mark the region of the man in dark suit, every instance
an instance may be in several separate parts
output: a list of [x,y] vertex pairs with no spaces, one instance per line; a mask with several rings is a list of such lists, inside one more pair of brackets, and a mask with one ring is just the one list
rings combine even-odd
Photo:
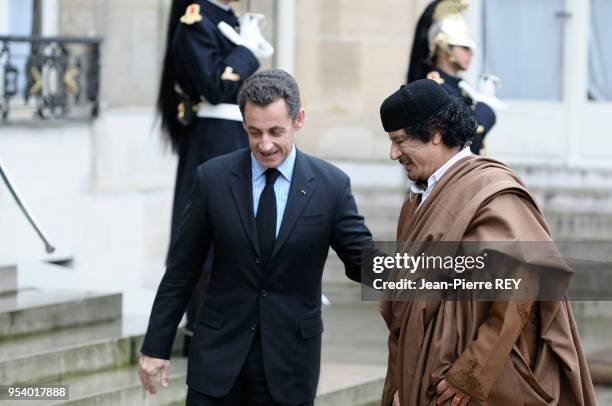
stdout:
[[371,235],[357,211],[348,176],[332,165],[298,151],[294,145],[294,136],[304,123],[305,114],[300,105],[299,89],[292,76],[281,70],[268,70],[254,75],[245,82],[239,94],[239,103],[251,147],[213,159],[199,167],[188,207],[184,215],[178,236],[171,249],[166,272],[158,289],[139,363],[139,373],[145,389],[155,394],[154,378],[161,373],[162,385],[166,385],[171,345],[193,285],[198,281],[211,242],[214,247],[214,259],[209,289],[199,315],[189,355],[187,405],[313,405],[319,376],[322,325],[321,314],[321,294],[322,274],[329,247],[333,248],[344,263],[348,278],[359,281],[362,246],[371,244]]
[[[197,167],[208,160],[248,146],[248,139],[242,124],[242,119],[237,102],[238,90],[246,79],[258,70],[260,64],[259,59],[267,56],[260,52],[254,40],[246,41],[253,29],[248,24],[242,28],[230,4],[237,0],[173,0],[168,21],[167,42],[159,90],[158,105],[162,128],[178,157],[178,163],[171,220],[170,243],[176,239],[183,213],[188,202]],[[195,288],[187,307],[184,350],[186,355],[198,310],[203,302],[207,278],[203,277]],[[241,32],[238,36],[246,46],[238,46],[222,32],[222,25]],[[211,254],[204,271],[210,271]]]

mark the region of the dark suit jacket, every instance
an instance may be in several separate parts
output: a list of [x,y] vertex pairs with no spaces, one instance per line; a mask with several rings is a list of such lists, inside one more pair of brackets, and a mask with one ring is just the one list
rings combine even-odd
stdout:
[[230,390],[243,365],[256,330],[260,329],[266,378],[272,395],[277,402],[285,404],[303,403],[314,399],[319,376],[322,325],[321,312],[321,295],[322,273],[330,245],[344,262],[347,276],[356,281],[360,280],[361,246],[371,243],[371,235],[357,211],[348,176],[332,165],[298,151],[289,196],[282,223],[269,265],[265,268],[261,263],[253,210],[250,150],[244,149],[211,160],[199,167],[189,206],[186,210],[178,237],[171,249],[166,271],[158,290],[142,350],[143,355],[168,359],[175,334],[193,287],[199,278],[210,244],[214,242],[214,257],[210,283],[190,347],[187,383],[191,388],[213,397],[222,397]]

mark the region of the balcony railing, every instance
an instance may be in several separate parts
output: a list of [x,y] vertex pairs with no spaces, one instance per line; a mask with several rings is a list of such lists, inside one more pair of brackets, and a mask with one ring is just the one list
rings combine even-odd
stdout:
[[0,36],[0,117],[3,122],[82,118],[92,118],[97,116],[99,108],[100,52],[101,38],[52,37]]

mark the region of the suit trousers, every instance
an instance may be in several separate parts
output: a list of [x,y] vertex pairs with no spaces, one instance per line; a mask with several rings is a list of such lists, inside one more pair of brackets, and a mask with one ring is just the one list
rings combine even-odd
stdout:
[[[262,353],[261,340],[261,336],[259,330],[253,339],[251,347],[241,371],[233,386],[227,395],[221,398],[217,398],[206,395],[189,387],[186,402],[186,406],[285,406],[275,402],[270,393],[265,376]],[[298,406],[312,406],[315,402],[308,402]]]

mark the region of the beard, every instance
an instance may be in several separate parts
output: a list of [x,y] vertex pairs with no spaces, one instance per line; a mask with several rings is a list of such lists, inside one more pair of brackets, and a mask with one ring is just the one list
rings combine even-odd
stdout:
[[428,183],[428,179],[422,179],[418,177],[418,176],[408,169],[408,165],[411,164],[414,168],[414,165],[411,160],[407,158],[402,156],[403,157],[399,158],[399,163],[401,164],[410,180],[420,186],[424,185],[426,189]]

